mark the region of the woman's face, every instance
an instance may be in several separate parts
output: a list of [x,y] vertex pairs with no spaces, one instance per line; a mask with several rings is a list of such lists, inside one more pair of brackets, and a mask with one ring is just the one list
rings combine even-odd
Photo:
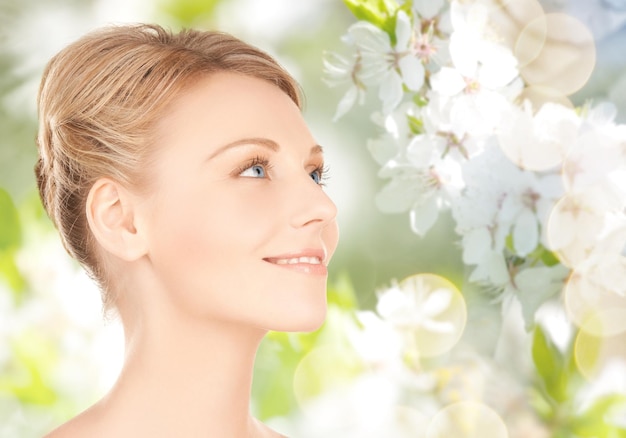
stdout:
[[337,245],[336,208],[319,183],[323,176],[323,155],[308,129],[297,107],[282,90],[264,80],[231,73],[217,73],[201,80],[179,98],[157,127],[156,163],[151,170],[153,190],[142,208],[150,246],[148,255],[159,289],[171,304],[195,317],[246,324],[264,329],[289,331],[313,330],[323,322],[326,311],[326,267]]

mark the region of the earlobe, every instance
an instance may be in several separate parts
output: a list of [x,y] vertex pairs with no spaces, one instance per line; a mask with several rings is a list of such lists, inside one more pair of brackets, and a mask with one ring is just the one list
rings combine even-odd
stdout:
[[92,186],[86,201],[86,213],[89,226],[96,240],[103,249],[123,260],[130,261],[136,260],[146,253],[146,246],[142,235],[136,225],[135,199],[120,183],[108,178],[101,178]]

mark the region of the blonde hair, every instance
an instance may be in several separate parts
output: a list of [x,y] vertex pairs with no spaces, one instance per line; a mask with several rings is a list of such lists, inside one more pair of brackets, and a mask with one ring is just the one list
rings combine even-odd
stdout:
[[38,96],[39,126],[37,141],[39,156],[35,169],[40,196],[46,211],[59,231],[64,247],[100,285],[105,309],[113,307],[115,299],[108,292],[107,274],[97,255],[94,239],[87,222],[85,208],[86,198],[93,184],[101,177],[109,177],[129,186],[142,186],[142,166],[146,163],[153,141],[151,129],[164,113],[167,106],[187,87],[200,77],[221,71],[234,72],[266,80],[276,85],[300,107],[299,87],[293,78],[270,56],[230,35],[219,32],[189,30],[173,33],[155,25],[128,25],[103,28],[86,35],[64,49],[51,59],[44,72]]

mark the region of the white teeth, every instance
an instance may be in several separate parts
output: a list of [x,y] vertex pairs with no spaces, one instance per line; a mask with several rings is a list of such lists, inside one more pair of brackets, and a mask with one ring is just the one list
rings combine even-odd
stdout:
[[317,257],[308,257],[302,256],[304,257],[298,257],[286,259],[277,259],[276,258],[275,263],[280,265],[289,264],[307,263],[308,264],[317,264],[315,265],[321,264],[321,260]]

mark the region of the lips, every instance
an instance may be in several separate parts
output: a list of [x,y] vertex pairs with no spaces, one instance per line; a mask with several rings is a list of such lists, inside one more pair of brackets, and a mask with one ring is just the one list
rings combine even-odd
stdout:
[[264,258],[264,261],[273,264],[282,268],[289,269],[298,272],[308,274],[327,275],[327,269],[324,262],[325,260],[325,250],[310,249],[306,250]]
[[322,264],[321,263],[321,258],[313,256],[315,257],[300,256],[302,257],[282,258],[269,258],[265,260],[275,264],[281,265],[290,264],[288,265],[303,263],[318,265]]

